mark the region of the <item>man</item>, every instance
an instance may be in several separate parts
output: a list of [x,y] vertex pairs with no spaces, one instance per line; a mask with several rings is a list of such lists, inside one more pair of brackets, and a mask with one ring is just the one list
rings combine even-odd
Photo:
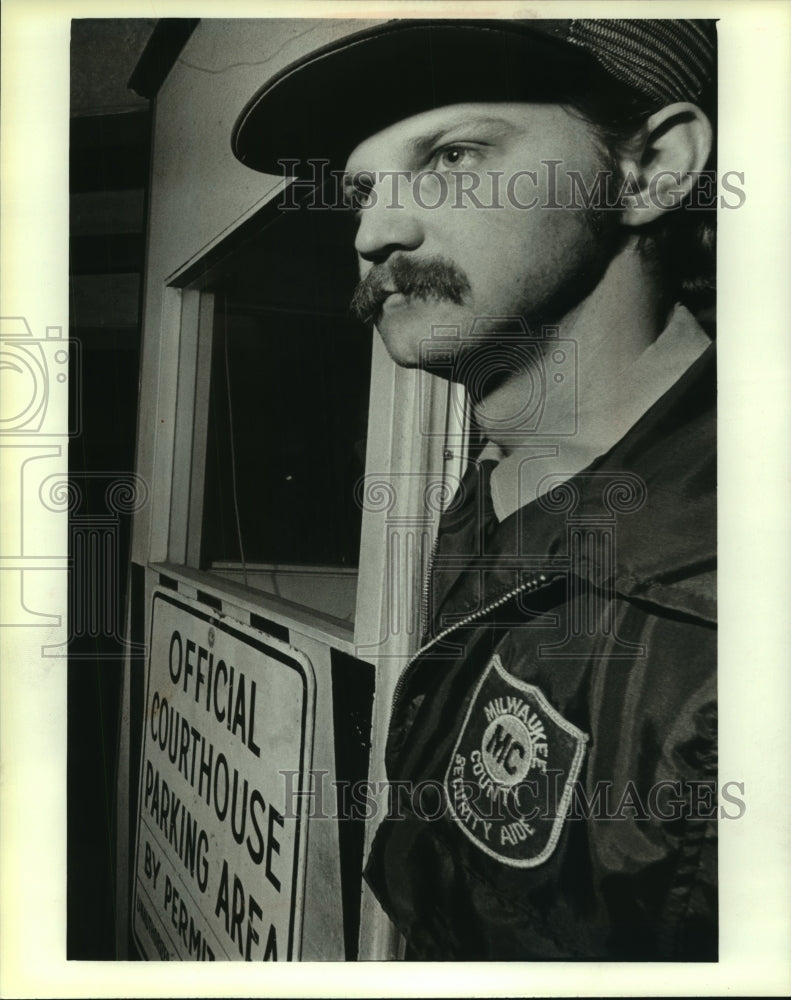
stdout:
[[716,959],[716,782],[714,357],[709,338],[681,300],[700,308],[712,288],[713,231],[697,181],[712,162],[715,40],[708,21],[566,21],[392,22],[329,46],[280,73],[250,103],[234,129],[234,150],[243,162],[274,173],[277,159],[346,161],[346,195],[355,212],[361,280],[352,304],[359,317],[374,322],[394,360],[465,384],[480,449],[442,521],[433,560],[424,641],[398,682],[388,740],[387,767],[394,789],[391,814],[380,826],[366,868],[366,878],[417,959]]

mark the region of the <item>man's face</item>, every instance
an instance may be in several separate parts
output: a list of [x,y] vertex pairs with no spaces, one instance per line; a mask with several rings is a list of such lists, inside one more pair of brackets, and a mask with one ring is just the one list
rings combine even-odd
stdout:
[[[597,283],[607,263],[609,242],[592,221],[592,212],[566,206],[574,199],[569,174],[576,171],[588,191],[605,160],[589,125],[558,105],[514,103],[450,105],[410,117],[364,140],[351,154],[347,163],[347,187],[359,207],[356,246],[362,280],[353,304],[361,318],[373,319],[393,360],[409,368],[421,365],[421,344],[431,337],[432,326],[459,327],[462,345],[476,317],[486,317],[483,329],[497,330],[496,318],[522,316],[532,328],[561,319]],[[578,190],[576,204],[583,204]]]

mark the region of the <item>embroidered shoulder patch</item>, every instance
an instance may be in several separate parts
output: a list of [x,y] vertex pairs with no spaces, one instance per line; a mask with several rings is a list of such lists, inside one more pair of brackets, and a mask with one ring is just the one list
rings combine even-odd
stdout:
[[510,866],[525,868],[538,866],[549,858],[557,844],[584,756],[588,736],[561,716],[550,704],[538,688],[507,674],[497,653],[492,658],[471,700],[445,776],[451,815],[470,840],[489,855]]

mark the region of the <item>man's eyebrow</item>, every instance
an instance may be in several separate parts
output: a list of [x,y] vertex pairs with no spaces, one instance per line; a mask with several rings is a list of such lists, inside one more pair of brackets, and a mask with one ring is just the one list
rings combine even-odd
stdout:
[[516,130],[518,126],[515,122],[505,118],[488,114],[476,116],[469,116],[460,114],[457,119],[445,123],[439,128],[427,134],[413,137],[407,141],[406,145],[414,155],[421,155],[431,151],[436,145],[446,139],[449,134],[454,132],[461,128],[465,130],[464,136],[459,136],[459,142],[464,138],[473,139],[475,130],[488,129],[490,133],[502,134]]

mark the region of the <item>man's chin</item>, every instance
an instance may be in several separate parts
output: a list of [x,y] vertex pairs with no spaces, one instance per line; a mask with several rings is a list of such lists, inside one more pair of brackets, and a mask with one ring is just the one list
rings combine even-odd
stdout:
[[425,371],[447,381],[460,381],[453,378],[457,362],[455,355],[449,355],[447,351],[442,351],[436,356],[434,350],[420,349],[425,347],[425,342],[421,341],[411,346],[401,341],[394,341],[381,337],[388,353],[393,362],[401,368],[405,369]]
[[436,374],[446,373],[448,358],[448,336],[451,330],[462,338],[466,333],[470,320],[465,311],[452,303],[432,303],[430,308],[420,308],[424,303],[410,303],[397,309],[381,311],[375,321],[375,328],[380,336],[391,359],[401,367],[433,371],[436,362],[442,370]]
[[375,329],[382,340],[389,356],[399,367],[413,369],[421,367],[420,362],[420,343],[419,339],[405,335],[403,331],[394,332],[389,329],[387,323],[379,321],[375,325]]

